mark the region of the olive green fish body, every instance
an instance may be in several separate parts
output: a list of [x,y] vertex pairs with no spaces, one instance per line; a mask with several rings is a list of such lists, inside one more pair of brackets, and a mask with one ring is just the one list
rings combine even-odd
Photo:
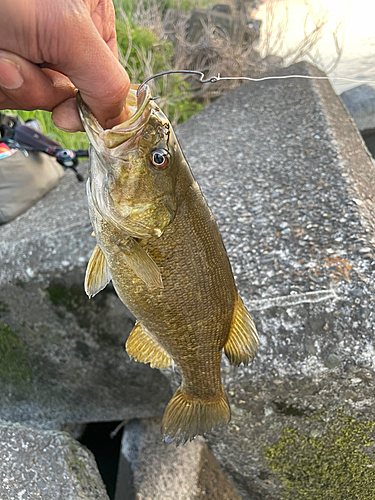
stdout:
[[[184,379],[184,388],[197,397],[207,397],[221,394],[220,369],[221,353],[228,336],[232,319],[236,297],[236,291],[229,263],[215,222],[196,185],[190,185],[173,221],[160,238],[153,238],[141,245],[159,268],[163,281],[163,288],[149,287],[123,261],[121,251],[113,252],[110,242],[112,238],[108,237],[109,246],[102,242],[101,248],[107,259],[114,286],[120,298],[150,335],[173,359],[179,368]],[[107,231],[111,233],[111,228],[107,226]],[[205,371],[205,365],[211,367]]]
[[[228,258],[216,223],[191,172],[169,123],[154,103],[149,103],[151,113],[146,120],[147,129],[140,127],[128,142],[125,157],[121,178],[110,169],[115,178],[111,185],[104,175],[106,155],[101,153],[99,140],[94,137],[91,142],[97,141],[91,160],[91,178],[88,185],[88,194],[90,214],[98,244],[88,265],[85,287],[90,297],[101,290],[111,279],[119,297],[138,320],[126,344],[127,351],[135,360],[147,363],[154,367],[165,368],[174,362],[182,374],[182,384],[168,405],[163,420],[163,431],[166,441],[185,441],[216,426],[227,423],[230,418],[229,406],[222,386],[220,374],[222,349],[233,364],[247,363],[254,356],[258,342],[255,327],[237,292]],[[151,192],[137,196],[137,189],[147,189]],[[129,151],[135,151],[129,163]],[[155,165],[149,163],[150,154]],[[122,207],[122,198],[127,199]],[[165,158],[169,159],[164,167]]]

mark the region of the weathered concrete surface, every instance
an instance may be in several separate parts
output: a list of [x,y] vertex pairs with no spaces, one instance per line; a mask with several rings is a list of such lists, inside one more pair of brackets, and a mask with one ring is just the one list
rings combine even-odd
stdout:
[[[17,280],[24,282],[40,280],[45,281],[50,276],[54,276],[58,273],[65,273],[80,266],[84,268],[91,254],[95,242],[90,236],[92,230],[88,215],[87,204],[85,194],[85,182],[78,183],[74,174],[68,170],[59,186],[25,213],[10,223],[0,227],[0,284],[7,283],[13,283]],[[85,173],[85,164],[81,165],[80,172]]]
[[[60,424],[105,421],[161,415],[171,394],[165,378],[157,371],[130,360],[124,348],[124,344],[133,324],[128,312],[113,292],[109,291],[89,302],[81,288],[75,282],[69,287],[66,275],[64,281],[53,281],[47,290],[37,284],[9,285],[3,287],[0,292],[0,301],[3,309],[0,313],[1,364],[0,369],[0,414],[2,421],[17,422],[42,428],[59,428]],[[53,297],[55,292],[66,295],[63,299]],[[83,275],[78,275],[77,279],[82,283]],[[50,292],[57,305],[52,304]]]
[[375,90],[368,85],[360,85],[360,86],[353,88],[342,93],[340,96],[344,103],[348,111],[354,120],[358,129],[362,132],[371,129],[375,129]]
[[0,420],[41,427],[59,429],[61,424],[114,420],[162,415],[170,394],[169,386],[161,373],[130,360],[124,349],[125,341],[135,321],[111,288],[89,301],[83,290],[84,269],[94,244],[87,212],[84,187],[68,172],[57,190],[48,195],[29,211],[10,224],[0,228],[0,274],[3,281],[0,290]]
[[[253,366],[234,368],[225,363],[224,377],[232,409],[232,420],[228,427],[210,434],[207,439],[215,455],[245,499],[276,499],[280,497],[280,482],[271,471],[265,458],[267,447],[279,441],[284,427],[293,427],[308,435],[312,431],[313,417],[326,410],[334,418],[336,409],[343,408],[357,419],[375,419],[374,371],[375,367],[374,332],[374,233],[375,169],[361,138],[343,105],[327,82],[294,79],[243,84],[179,127],[178,132],[183,148],[221,229],[241,295],[251,310],[260,335],[261,346]],[[320,75],[315,69],[304,64],[290,67],[285,73],[294,74],[299,72]],[[356,484],[350,484],[346,498],[355,498]],[[296,483],[295,496],[285,498],[303,498],[297,493],[304,487]],[[332,484],[343,480],[332,473]],[[311,490],[309,498],[324,498]],[[361,472],[365,475],[370,469],[365,467]],[[305,475],[307,483],[310,476],[307,469]],[[373,485],[369,494],[375,496]]]
[[160,434],[161,419],[147,419],[140,421],[132,421],[125,426],[122,441],[122,447],[115,500],[134,500],[138,498],[145,500],[239,500],[240,498],[229,481],[224,475],[217,462],[207,447],[203,438],[199,437],[183,446],[178,447],[162,442]]
[[32,429],[15,424],[9,425],[0,423],[0,499],[6,500],[109,500],[93,456],[87,449],[71,438],[68,434],[51,431],[43,431]]
[[3,421],[18,422],[43,428],[59,428],[60,424],[93,422],[162,415],[171,393],[165,379],[160,372],[131,361],[124,348],[124,344],[133,324],[128,312],[112,290],[104,293],[89,302],[78,282],[82,284],[83,274],[74,277],[66,275],[63,279],[52,281],[49,286],[36,284],[6,285],[0,291],[0,350],[1,354],[0,377],[0,416]]

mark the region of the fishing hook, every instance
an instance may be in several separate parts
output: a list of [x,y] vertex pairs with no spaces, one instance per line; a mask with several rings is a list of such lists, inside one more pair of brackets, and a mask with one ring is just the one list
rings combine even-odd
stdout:
[[155,78],[169,74],[193,74],[201,76],[198,81],[202,83],[215,83],[219,80],[226,79],[242,79],[242,77],[221,77],[219,73],[217,76],[213,76],[206,79],[203,77],[205,76],[203,72],[195,70],[167,70],[169,71],[164,71],[153,75],[144,80],[139,86],[137,90],[137,96],[141,89],[141,88],[151,80]]

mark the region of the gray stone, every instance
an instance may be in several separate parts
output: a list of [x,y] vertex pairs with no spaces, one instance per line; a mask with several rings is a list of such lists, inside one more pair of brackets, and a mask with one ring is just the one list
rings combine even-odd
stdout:
[[89,302],[82,288],[83,273],[74,273],[43,283],[26,283],[3,286],[0,291],[0,350],[1,354],[0,375],[0,418],[5,421],[21,423],[38,427],[59,429],[62,424],[105,421],[162,415],[166,404],[171,394],[167,381],[160,372],[147,366],[131,361],[124,348],[124,344],[133,324],[133,320],[111,288]]
[[[241,295],[251,311],[260,335],[261,345],[253,365],[234,369],[223,359],[223,374],[232,410],[232,420],[228,427],[208,434],[207,440],[216,457],[244,499],[278,499],[283,484],[270,468],[265,456],[269,447],[279,442],[285,429],[290,427],[307,436],[316,431],[317,421],[323,419],[320,430],[323,437],[341,409],[358,421],[369,419],[375,422],[374,369],[374,276],[370,260],[361,249],[374,253],[375,235],[375,169],[361,137],[340,100],[327,81],[292,79],[244,84],[224,96],[178,128],[178,137],[221,230]],[[299,63],[279,73],[323,76],[314,67]],[[345,478],[348,482],[348,499],[357,496],[355,478]],[[331,487],[339,488],[344,478],[332,475]],[[302,498],[301,484],[296,480],[293,498]],[[314,478],[313,485],[318,489],[324,481],[322,466],[321,476]],[[299,465],[290,454],[284,457],[297,471]],[[357,472],[364,477],[372,469],[365,467]],[[322,440],[320,444],[324,450],[330,446]],[[368,498],[375,498],[375,491],[370,490]],[[305,470],[306,483],[311,478]],[[318,492],[315,498],[325,498]],[[291,232],[282,233],[287,226]]]
[[125,426],[122,443],[115,500],[132,500],[137,497],[146,500],[236,500],[240,498],[227,478],[226,478],[202,437],[178,447],[162,442],[160,433],[161,419],[146,419],[141,421],[133,421]]
[[0,420],[39,427],[59,429],[60,425],[156,416],[162,414],[171,393],[166,380],[160,372],[130,360],[123,348],[135,320],[110,287],[90,301],[83,291],[84,273],[87,261],[94,245],[87,211],[84,187],[68,172],[58,188],[13,222],[0,228],[0,283],[0,382]]
[[375,90],[368,85],[364,84],[343,92],[340,96],[344,103],[348,111],[354,120],[358,128],[361,132],[366,131],[371,129],[375,129]]
[[[26,212],[10,223],[0,227],[0,284],[18,281],[26,282],[45,281],[50,276],[54,276],[58,273],[65,273],[79,267],[83,268],[87,262],[93,249],[94,241],[90,236],[92,230],[88,215],[85,193],[85,183],[78,183],[73,172],[67,171],[60,185]],[[80,165],[80,170],[84,175],[87,162]]]
[[6,500],[109,500],[93,456],[90,451],[71,438],[68,434],[51,431],[43,431],[32,429],[15,424],[9,425],[0,423],[0,499]]

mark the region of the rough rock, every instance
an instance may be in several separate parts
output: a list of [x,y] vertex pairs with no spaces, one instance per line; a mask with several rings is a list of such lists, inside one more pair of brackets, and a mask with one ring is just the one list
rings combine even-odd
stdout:
[[125,426],[122,441],[122,449],[119,465],[117,486],[115,500],[132,500],[137,497],[146,500],[239,500],[240,498],[226,477],[201,436],[181,447],[170,446],[162,441],[160,435],[161,419],[145,419],[141,421],[132,421]]
[[74,440],[67,434],[59,432],[35,430],[16,424],[6,424],[0,423],[0,499],[6,500],[109,500],[93,456],[87,449]]
[[[261,346],[253,365],[234,369],[224,360],[224,378],[232,410],[232,420],[228,427],[211,433],[207,438],[214,454],[244,499],[278,499],[283,489],[286,498],[355,498],[361,486],[358,477],[366,478],[372,472],[370,459],[351,475],[328,456],[330,425],[337,420],[337,411],[342,410],[356,421],[375,421],[374,333],[375,169],[361,137],[340,100],[327,81],[288,79],[243,84],[179,127],[178,133],[182,146],[221,230],[241,295],[251,311],[260,334]],[[285,452],[283,460],[270,462],[266,458],[277,452],[271,446],[287,447],[282,437],[288,428],[298,429],[301,455]],[[303,439],[308,441],[314,435],[316,440],[308,446],[321,450],[323,465],[316,476],[306,465],[299,476],[291,476],[304,464],[312,463]],[[322,76],[314,67],[300,63],[285,70],[284,74],[303,74]],[[324,489],[324,470],[328,470],[330,488],[340,489],[345,480],[345,496],[329,496],[331,490]],[[358,498],[375,498],[374,482],[370,483],[367,495]],[[346,418],[338,432],[345,440]],[[361,446],[349,432],[355,450]],[[290,464],[291,470],[283,476],[284,464]],[[337,461],[342,456],[337,448]]]
[[354,120],[358,128],[361,132],[372,129],[375,129],[375,90],[368,85],[364,84],[343,92],[340,96],[345,106]]
[[[10,223],[0,227],[0,284],[8,283],[45,281],[59,274],[65,274],[69,271],[76,271],[78,267],[83,270],[93,249],[94,241],[90,235],[92,230],[89,218],[85,193],[85,182],[78,183],[72,171],[67,171],[63,179],[56,189],[51,192],[25,213]],[[84,176],[87,169],[87,162],[82,162],[80,166],[80,171]]]
[[124,344],[135,320],[118,298],[111,287],[90,301],[83,291],[84,270],[94,245],[86,205],[84,186],[76,181],[74,176],[68,172],[60,185],[30,210],[11,223],[0,228],[0,280],[1,284],[0,295],[0,420],[39,427],[59,429],[62,424],[117,420],[161,415],[170,395],[170,390],[164,377],[158,371],[130,360],[124,349]]

